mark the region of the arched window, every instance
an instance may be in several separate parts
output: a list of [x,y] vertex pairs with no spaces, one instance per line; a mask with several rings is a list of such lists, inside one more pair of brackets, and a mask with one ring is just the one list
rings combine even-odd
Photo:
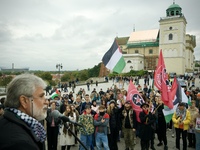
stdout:
[[172,27],[169,27],[169,30],[172,30]]
[[129,61],[128,59],[127,63],[131,63],[130,59]]
[[171,11],[171,16],[174,16],[174,11]]
[[169,36],[169,40],[173,40],[173,34],[170,33]]

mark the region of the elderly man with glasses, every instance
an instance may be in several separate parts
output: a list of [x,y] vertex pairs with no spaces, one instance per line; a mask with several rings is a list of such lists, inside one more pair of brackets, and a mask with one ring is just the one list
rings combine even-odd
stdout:
[[8,150],[18,149],[23,150],[39,150],[44,149],[44,142],[46,138],[46,133],[43,126],[39,121],[44,120],[47,114],[48,101],[46,99],[44,90],[46,86],[45,82],[40,78],[34,75],[28,74],[23,74],[17,76],[11,81],[7,87],[7,96],[5,102],[5,110],[4,114],[0,118],[0,149],[3,150],[5,149]]

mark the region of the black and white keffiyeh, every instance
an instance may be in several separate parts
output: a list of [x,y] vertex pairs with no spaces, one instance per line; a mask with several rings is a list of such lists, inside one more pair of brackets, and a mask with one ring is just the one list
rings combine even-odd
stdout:
[[186,108],[185,108],[182,110],[180,110],[177,106],[176,113],[177,117],[181,117],[181,121],[185,120],[186,116]]
[[28,115],[17,109],[13,108],[8,108],[8,110],[14,113],[22,120],[30,127],[37,138],[38,141],[43,142],[45,141],[46,137],[46,132],[43,126],[40,122]]

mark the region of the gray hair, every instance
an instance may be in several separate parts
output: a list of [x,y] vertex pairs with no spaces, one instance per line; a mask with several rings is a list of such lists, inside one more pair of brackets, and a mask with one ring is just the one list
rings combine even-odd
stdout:
[[31,97],[35,91],[37,87],[42,87],[44,90],[46,86],[46,84],[41,78],[36,76],[32,74],[22,74],[17,76],[8,84],[7,89],[7,97],[5,101],[5,105],[6,107],[19,108],[20,104],[19,97],[22,95],[24,95],[28,97]]

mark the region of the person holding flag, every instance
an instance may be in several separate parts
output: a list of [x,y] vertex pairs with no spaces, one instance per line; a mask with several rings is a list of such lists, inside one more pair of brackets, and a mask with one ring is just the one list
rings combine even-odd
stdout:
[[183,150],[187,150],[187,130],[189,129],[189,125],[191,121],[191,117],[190,112],[186,109],[185,104],[186,103],[181,102],[178,106],[172,117],[172,121],[173,121],[176,133],[176,148],[179,149],[180,149],[180,137],[182,133],[183,146]]
[[165,150],[167,150],[168,149],[167,142],[166,128],[167,128],[164,114],[163,113],[164,105],[162,100],[161,99],[161,95],[158,93],[157,93],[155,98],[158,103],[158,105],[156,107],[155,111],[157,111],[157,122],[158,120],[157,127],[157,134],[159,142],[157,145],[158,146],[159,146],[163,145],[164,142],[164,149]]
[[130,101],[132,106],[132,107],[134,110],[136,114],[136,118],[138,126],[137,125],[136,132],[136,136],[140,135],[139,134],[140,122],[141,122],[139,117],[139,113],[142,111],[141,106],[144,102],[145,104],[145,102],[142,96],[138,91],[134,85],[131,79],[130,81],[127,94],[126,101]]
[[164,60],[162,53],[162,50],[160,50],[160,53],[157,67],[154,74],[154,83],[157,88],[161,91],[161,98],[164,104],[165,105],[169,107],[169,109],[173,109],[173,100],[175,96],[177,88],[177,84],[173,84],[171,88],[168,80],[168,74],[167,74],[165,65]]

